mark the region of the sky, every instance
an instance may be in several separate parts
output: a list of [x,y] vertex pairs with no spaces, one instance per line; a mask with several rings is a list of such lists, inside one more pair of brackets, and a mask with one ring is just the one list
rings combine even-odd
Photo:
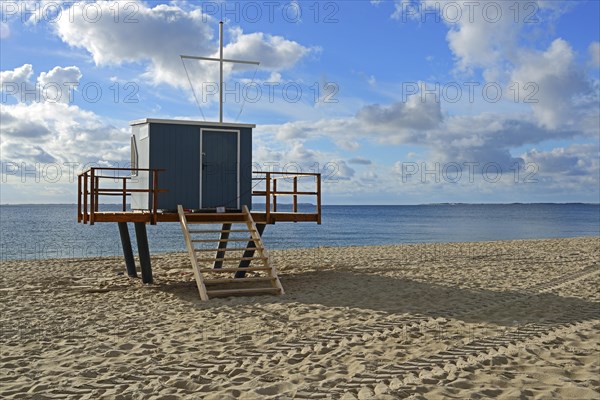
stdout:
[[218,120],[218,64],[209,61],[181,60],[180,55],[217,57],[219,48],[219,20],[224,21],[224,57],[261,62],[259,66],[225,64],[224,121],[257,124],[253,138],[253,161],[256,170],[322,172],[324,204],[366,204],[600,202],[600,1],[450,1],[443,0],[331,1],[17,1],[3,0],[0,4],[1,204],[76,202],[76,174],[91,166],[129,166],[130,121],[145,118]]

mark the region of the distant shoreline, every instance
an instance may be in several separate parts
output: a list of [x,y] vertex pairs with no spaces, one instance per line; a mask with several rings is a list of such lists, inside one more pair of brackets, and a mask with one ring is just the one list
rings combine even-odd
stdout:
[[[277,248],[269,250],[272,252],[307,252],[312,253],[327,250],[342,250],[355,251],[362,250],[368,253],[373,250],[378,250],[385,251],[393,249],[412,249],[416,248],[441,249],[449,246],[456,247],[472,248],[478,246],[484,246],[505,244],[510,245],[517,243],[532,243],[537,242],[579,240],[592,240],[596,237],[600,242],[600,235],[589,235],[587,236],[560,237],[529,239],[504,239],[498,240],[464,241],[428,242],[406,243],[383,243],[379,245],[368,244],[362,245],[351,244],[345,245],[327,245],[323,246],[319,245],[303,247]],[[119,251],[112,254],[105,254],[85,256],[59,257],[36,257],[36,256],[21,258],[0,258],[0,266],[7,263],[48,262],[54,261],[71,263],[80,261],[85,262],[96,260],[115,260],[121,264],[123,256],[119,247]],[[184,249],[180,251],[151,251],[151,256],[152,260],[179,256],[187,257],[187,253]],[[139,257],[135,254],[136,261]]]
[[[322,206],[329,207],[394,207],[417,206],[437,206],[444,205],[459,206],[468,205],[472,206],[477,205],[494,205],[498,206],[503,205],[593,205],[600,206],[600,203],[574,202],[540,202],[524,203],[520,202],[504,203],[433,203],[411,204],[322,204]],[[78,203],[7,203],[5,204],[0,204],[0,206],[76,206]],[[315,206],[313,203],[299,203],[299,206]],[[121,203],[101,203],[98,205],[121,205]],[[280,205],[292,205],[292,203],[277,203]],[[265,204],[256,203],[252,206],[261,206]]]

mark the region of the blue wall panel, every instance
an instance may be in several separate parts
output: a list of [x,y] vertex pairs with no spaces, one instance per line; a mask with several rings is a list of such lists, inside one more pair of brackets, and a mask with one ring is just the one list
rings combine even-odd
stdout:
[[[240,131],[240,205],[247,205],[250,209],[252,201],[252,128],[225,124],[207,125],[192,121],[188,124],[183,123],[151,122],[132,125],[132,133],[136,136],[139,164],[139,168],[157,168],[166,170],[159,173],[159,188],[168,190],[168,192],[159,194],[158,209],[175,210],[180,203],[186,209],[200,209],[201,178],[200,135],[201,129],[217,134],[219,129]],[[226,188],[230,187],[227,182],[230,178],[235,180],[235,176],[222,175],[223,185],[216,185],[217,180],[203,189],[213,191],[224,199],[232,197]],[[237,151],[237,133],[235,140],[213,140],[214,145],[234,147],[233,153],[225,149],[216,149],[224,158],[231,158]],[[133,194],[132,199],[132,209],[147,209],[151,207],[150,198],[143,194]],[[152,183],[147,174],[141,172],[137,179],[132,180],[131,187],[144,188],[152,188]],[[225,206],[233,208],[237,207],[237,202],[225,201]],[[147,139],[140,140],[141,131],[148,131]],[[231,160],[222,160],[226,164],[231,164]],[[208,206],[214,207],[216,203],[212,202]]]

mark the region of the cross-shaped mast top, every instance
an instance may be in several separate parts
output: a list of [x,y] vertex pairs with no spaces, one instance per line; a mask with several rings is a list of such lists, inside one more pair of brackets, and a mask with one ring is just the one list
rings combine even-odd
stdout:
[[181,55],[180,57],[183,59],[208,60],[209,61],[218,61],[220,65],[219,97],[219,122],[223,124],[223,84],[224,80],[223,75],[223,63],[225,62],[247,64],[255,65],[259,65],[261,63],[254,61],[249,61],[229,59],[223,59],[223,23],[221,20],[219,23],[219,58],[215,58],[195,56]]

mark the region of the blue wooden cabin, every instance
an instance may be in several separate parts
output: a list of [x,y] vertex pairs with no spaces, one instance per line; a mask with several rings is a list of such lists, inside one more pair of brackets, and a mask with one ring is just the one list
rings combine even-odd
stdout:
[[[184,120],[143,119],[130,122],[132,128],[131,145],[131,158],[132,168],[145,169],[162,169],[158,186],[167,191],[158,194],[158,204],[161,210],[176,211],[178,204],[189,210],[203,210],[221,208],[240,210],[244,205],[251,209],[252,203],[252,131],[255,125]],[[134,192],[131,196],[131,210],[150,210],[152,206],[150,192]],[[152,189],[152,177],[148,171],[135,171],[130,185],[132,189]]]

